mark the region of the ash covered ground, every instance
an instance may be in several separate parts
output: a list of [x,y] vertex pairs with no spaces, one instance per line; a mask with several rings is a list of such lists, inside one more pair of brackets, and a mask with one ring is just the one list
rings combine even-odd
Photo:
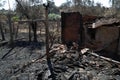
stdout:
[[[45,52],[45,44],[40,42],[34,43],[36,42],[32,42],[30,43],[26,41],[16,41],[15,45],[12,47],[8,46],[7,44],[0,47],[0,80],[52,80],[50,71],[48,67]],[[67,50],[64,46],[61,50],[61,48],[59,48],[61,44],[56,44],[51,50],[50,54],[53,70],[56,80],[120,80],[120,65],[112,62],[110,62],[100,58],[101,57],[96,57],[90,54],[85,54],[81,55],[81,52],[79,52],[75,50],[71,50],[67,51]]]

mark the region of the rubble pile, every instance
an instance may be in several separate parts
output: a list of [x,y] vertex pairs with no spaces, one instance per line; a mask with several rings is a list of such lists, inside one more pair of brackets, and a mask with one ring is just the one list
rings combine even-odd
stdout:
[[[65,51],[63,48],[64,53],[60,53],[58,52],[62,52],[58,50],[57,52],[52,59],[54,70],[54,71],[57,76],[57,80],[120,80],[120,65],[115,63],[111,63],[103,59],[102,59],[99,57],[94,56],[90,54],[82,54],[82,52],[79,52],[75,50]],[[85,50],[87,50],[86,48]],[[84,50],[83,52],[85,52]]]
[[[66,46],[59,44],[57,45],[55,45],[50,51],[50,57],[53,69],[53,70],[56,80],[120,80],[120,65],[115,63],[112,63],[98,57],[92,55],[86,52],[83,53],[76,50],[71,50],[73,49],[67,50]],[[47,63],[44,46],[41,49],[36,46],[41,46],[39,45],[28,45],[30,46],[20,47],[16,47],[11,51],[9,55],[8,55],[4,58],[0,60],[0,80],[51,80],[51,74],[49,69],[47,65]],[[0,57],[1,57],[11,49],[3,45],[3,47],[0,47],[1,52],[0,53]]]

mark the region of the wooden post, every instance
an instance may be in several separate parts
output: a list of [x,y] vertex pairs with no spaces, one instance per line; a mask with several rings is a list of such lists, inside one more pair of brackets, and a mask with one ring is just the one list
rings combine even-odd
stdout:
[[46,20],[45,25],[46,23],[45,29],[46,27],[45,32],[46,30],[46,36],[45,34],[46,38],[46,50],[47,58],[49,58],[49,42],[48,38],[49,40],[49,36],[48,23],[48,3],[45,8],[45,14]]
[[49,52],[49,32],[48,28],[49,30],[48,25],[48,11],[49,3],[45,4],[42,5],[45,7],[45,29],[46,35],[45,33],[46,38],[45,43],[46,41],[46,48],[47,62],[48,66],[51,73],[52,80],[55,80],[55,78],[52,65],[51,62]]

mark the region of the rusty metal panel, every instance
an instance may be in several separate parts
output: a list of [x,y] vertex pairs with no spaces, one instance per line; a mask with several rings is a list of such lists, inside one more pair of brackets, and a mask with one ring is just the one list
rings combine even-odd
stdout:
[[62,12],[61,15],[62,19],[61,17],[62,22],[61,27],[62,25],[62,42],[65,44],[69,42],[76,42],[80,44],[82,43],[82,37],[83,39],[82,33],[83,29],[82,24],[82,17],[80,13],[79,12],[75,12],[67,13]]

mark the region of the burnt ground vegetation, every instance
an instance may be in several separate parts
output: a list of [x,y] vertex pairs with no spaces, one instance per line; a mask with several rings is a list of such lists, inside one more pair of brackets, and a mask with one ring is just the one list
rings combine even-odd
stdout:
[[[30,42],[26,39],[20,39],[22,40],[17,40],[14,42],[14,46],[12,46],[12,47],[7,44],[0,46],[0,80],[51,80],[51,74],[47,64],[46,56],[45,51],[45,43],[40,41],[36,42]],[[53,70],[56,80],[120,80],[120,64],[117,64],[113,62],[107,61],[99,57],[94,56],[86,52],[86,54],[81,54],[83,53],[76,51],[78,50],[67,50],[66,46],[61,44],[54,44],[50,51],[51,62],[52,64]],[[25,38],[25,35],[24,36]]]
[[[19,24],[19,28],[18,30],[17,37],[15,37],[14,38],[14,43],[11,45],[9,45],[9,38],[10,40],[9,31],[4,34],[6,40],[2,41],[2,36],[0,36],[1,40],[0,45],[0,80],[52,80],[52,76],[50,72],[50,70],[48,66],[46,57],[45,40],[45,25],[41,24],[37,24],[39,25],[37,29],[37,40],[35,43],[33,40],[33,33],[31,30],[31,41],[29,41],[29,34],[28,25],[26,24]],[[86,51],[84,54],[79,50],[79,51],[73,48],[67,48],[66,45],[60,44],[62,42],[59,40],[60,36],[61,29],[59,29],[60,27],[56,29],[57,25],[52,23],[49,25],[49,36],[50,42],[49,44],[51,45],[50,50],[50,58],[52,65],[53,70],[55,79],[58,80],[120,80],[120,63],[112,60],[107,60],[98,56],[93,55]],[[107,53],[99,52],[102,54],[109,54]],[[15,33],[14,33],[14,36],[17,34]],[[16,26],[15,29],[16,30],[17,30]],[[91,53],[93,52],[91,51],[90,51]],[[107,55],[106,59],[108,57]]]
[[[1,17],[0,21],[7,21],[7,24],[4,25],[8,27],[7,28],[11,34],[4,34],[5,36],[4,42],[2,36],[0,36],[0,80],[52,80],[52,76],[48,67],[47,61],[46,58],[45,39],[45,35],[40,35],[45,33],[45,30],[41,31],[41,29],[37,29],[36,24],[35,22],[29,24],[33,28],[32,37],[34,34],[34,38],[37,34],[37,42],[36,39],[35,37],[35,42],[33,42],[33,36],[30,43],[28,38],[29,34],[29,30],[27,28],[27,31],[23,29],[17,32],[21,34],[13,33],[12,32],[12,21],[40,19],[45,19],[45,6],[47,7],[48,5],[43,6],[43,4],[41,0],[35,0],[33,1],[29,0],[23,1],[25,0],[15,0],[16,2],[16,7],[15,12],[10,10],[1,10],[2,15],[0,17]],[[57,41],[53,42],[52,43],[52,44],[50,52],[50,57],[53,69],[55,79],[58,80],[120,80],[120,66],[119,61],[114,61],[114,60],[103,57],[97,56],[96,54],[92,55],[92,51],[88,52],[87,51],[83,54],[79,51],[75,50],[67,49],[65,45],[61,44],[55,43]],[[93,1],[87,0],[66,0],[68,1],[59,7],[56,7],[54,3],[55,2],[49,2],[50,6],[49,5],[50,8],[48,17],[52,19],[53,20],[57,18],[61,19],[60,18],[60,11],[67,12],[71,12],[69,11],[75,12],[79,12],[85,15],[89,14],[90,15],[94,15],[108,17],[119,17],[119,0],[111,0],[112,2],[111,1],[112,6],[110,8],[106,8],[99,3],[96,3],[92,0]],[[12,34],[15,34],[15,40],[13,44],[9,46],[10,35],[12,39],[13,38]],[[40,31],[40,33],[41,34],[36,33],[36,29]],[[50,41],[57,39],[58,38],[54,37]],[[43,29],[45,25],[43,23],[41,26]],[[24,25],[24,27],[31,28],[25,25]],[[52,37],[52,34],[48,36]],[[25,22],[23,21],[22,26]],[[18,28],[17,25],[14,27]],[[2,6],[0,2],[0,7]],[[105,53],[101,52],[99,52],[103,54]],[[8,29],[10,27],[11,30]],[[12,18],[13,20],[10,19]]]

